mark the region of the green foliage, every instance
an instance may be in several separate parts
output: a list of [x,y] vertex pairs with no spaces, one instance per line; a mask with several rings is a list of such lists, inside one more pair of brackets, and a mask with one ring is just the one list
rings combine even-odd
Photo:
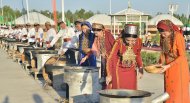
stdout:
[[[11,22],[15,20],[14,19],[20,16],[21,16],[21,12],[20,11],[16,9],[17,10],[13,10],[10,6],[5,5],[3,8],[3,17],[3,21],[1,21],[1,23],[5,23],[6,25],[7,22]],[[2,15],[2,13],[0,13],[1,17]],[[0,9],[1,12],[2,10],[2,9]]]
[[[65,15],[66,19],[64,20],[70,21],[72,24],[75,20],[80,19],[84,19],[85,20],[89,18],[95,14],[91,11],[86,11],[83,9],[79,9],[81,10],[76,10],[73,14],[73,12],[69,10],[65,12]],[[48,10],[47,10],[42,11],[41,9],[40,13],[52,19],[53,19],[53,13]],[[60,21],[62,17],[62,13],[58,11],[56,12],[57,14],[57,20]],[[31,10],[36,12],[38,11],[35,10]]]
[[178,14],[174,14],[174,17],[178,18],[181,22],[182,21],[183,24],[188,24],[189,20],[186,16],[185,14],[180,15]]
[[156,52],[154,52],[142,51],[141,54],[143,62],[143,65],[146,66],[153,64],[157,64],[158,62],[158,58],[159,60],[160,53]]
[[[39,12],[47,17],[52,19],[53,17],[53,13],[48,10],[42,10]],[[32,10],[36,12],[38,11],[34,10]]]
[[[87,11],[81,8],[80,10],[76,10],[75,12],[71,12],[70,10],[66,11],[65,14],[66,20],[71,22],[72,24],[75,20],[79,19],[83,19],[85,20],[89,18],[95,14],[96,13],[94,13],[91,11]],[[4,22],[6,22],[15,21],[13,20],[27,13],[25,9],[22,9],[22,11],[16,10],[18,9],[14,10],[9,6],[4,6],[3,8],[4,16],[3,14],[4,18]],[[52,19],[53,19],[53,13],[51,11],[47,10],[43,10],[39,11],[34,9],[29,11],[32,12],[38,12]],[[58,21],[61,20],[62,16],[62,13],[58,11],[56,11],[57,15],[57,19]],[[99,10],[97,13],[100,14]],[[0,15],[1,17],[1,13],[0,11]],[[1,12],[1,8],[0,10]]]
[[155,43],[159,44],[160,42],[160,37],[159,33],[154,36],[152,36],[152,42]]
[[81,10],[76,10],[73,14],[69,9],[66,13],[65,11],[65,15],[67,19],[68,20],[73,23],[75,20],[80,19],[84,19],[85,20],[89,18],[95,14],[91,11],[86,11],[83,9],[79,9]]
[[152,19],[153,17],[150,15],[148,15],[148,20]]

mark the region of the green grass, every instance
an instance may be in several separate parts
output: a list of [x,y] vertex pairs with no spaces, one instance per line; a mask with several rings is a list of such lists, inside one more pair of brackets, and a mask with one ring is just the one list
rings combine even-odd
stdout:
[[143,62],[143,65],[146,66],[153,64],[157,64],[159,59],[160,53],[158,52],[152,52],[142,51],[141,54]]

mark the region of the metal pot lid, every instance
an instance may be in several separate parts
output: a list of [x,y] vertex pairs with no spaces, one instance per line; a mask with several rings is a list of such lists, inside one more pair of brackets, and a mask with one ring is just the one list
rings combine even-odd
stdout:
[[59,51],[51,50],[32,50],[31,52],[35,54],[57,54],[58,52]]
[[99,67],[85,66],[72,65],[70,66],[65,66],[64,69],[65,67],[65,72],[98,72],[99,71]]
[[21,46],[23,47],[18,47],[20,52],[20,53],[24,53],[25,52],[25,48],[34,48],[31,46]]
[[[44,65],[46,72],[51,72],[55,70],[59,70],[64,72],[64,66],[53,65],[49,64],[46,64]],[[66,66],[66,65],[65,64],[65,66]]]
[[16,42],[18,40],[11,38],[5,38],[6,41],[11,42]]
[[[31,59],[32,58],[38,57],[37,56],[37,54],[57,54],[58,52],[59,51],[50,50],[30,50]],[[51,51],[52,53],[49,52]]]
[[44,64],[45,68],[64,68],[68,66],[75,66],[72,64],[63,64],[65,65],[61,64],[45,64],[45,66]]
[[137,98],[150,97],[151,95],[151,93],[146,91],[137,90],[133,90],[121,89],[106,89],[108,90],[103,90],[99,91],[99,93],[102,97],[103,96],[111,98]]
[[45,48],[36,48],[26,47],[28,48],[24,48],[25,53],[26,51],[37,50],[45,50]]
[[17,50],[19,46],[30,46],[27,44],[19,43],[15,43],[14,46],[15,50]]

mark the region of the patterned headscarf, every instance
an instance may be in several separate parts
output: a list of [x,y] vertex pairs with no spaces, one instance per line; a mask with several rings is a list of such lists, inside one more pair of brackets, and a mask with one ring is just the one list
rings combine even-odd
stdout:
[[173,31],[177,32],[175,31],[180,32],[179,28],[169,20],[162,20],[158,22],[157,27],[158,28],[168,31],[172,31],[175,32]]

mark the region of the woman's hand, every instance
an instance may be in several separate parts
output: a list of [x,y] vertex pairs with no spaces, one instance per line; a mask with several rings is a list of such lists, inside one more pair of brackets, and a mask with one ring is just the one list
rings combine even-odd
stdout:
[[161,71],[160,69],[159,73],[163,73],[171,67],[169,63],[168,65],[163,65]]
[[142,79],[143,75],[142,73],[138,72],[138,78],[141,79]]
[[112,76],[107,76],[106,79],[106,84],[109,85],[112,80]]
[[84,58],[82,58],[81,62],[80,60],[80,65],[86,61],[88,57],[86,55]]
[[143,75],[143,67],[139,67],[138,75],[137,75],[139,79],[142,79]]

